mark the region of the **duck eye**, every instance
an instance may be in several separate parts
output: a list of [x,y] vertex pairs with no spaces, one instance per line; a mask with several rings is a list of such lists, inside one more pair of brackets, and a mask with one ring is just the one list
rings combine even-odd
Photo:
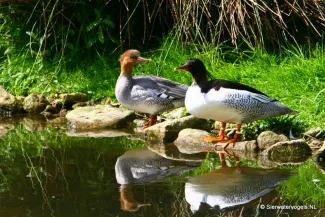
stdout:
[[131,59],[137,60],[138,57],[133,55],[132,57],[131,55]]

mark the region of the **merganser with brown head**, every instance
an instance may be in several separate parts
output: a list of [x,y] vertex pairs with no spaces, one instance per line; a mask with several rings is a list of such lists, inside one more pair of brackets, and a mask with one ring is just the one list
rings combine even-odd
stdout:
[[121,66],[121,73],[116,83],[115,92],[116,97],[123,106],[131,110],[151,114],[150,122],[144,129],[157,123],[157,114],[179,107],[183,107],[186,93],[188,86],[163,78],[155,76],[147,75],[132,76],[132,67],[136,64],[142,62],[147,62],[152,60],[141,57],[139,51],[135,50],[127,50],[121,55],[119,59]]

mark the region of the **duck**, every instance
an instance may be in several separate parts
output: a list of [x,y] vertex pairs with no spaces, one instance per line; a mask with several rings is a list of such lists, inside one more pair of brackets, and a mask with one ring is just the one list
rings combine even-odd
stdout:
[[[208,76],[209,74],[203,62],[199,59],[188,59],[183,66],[177,67],[174,70],[184,70],[190,72],[192,76],[192,83],[187,91],[185,101],[185,106],[189,113],[199,118],[210,119],[221,122],[221,126],[218,137],[208,136],[201,138],[207,142],[221,142],[224,150],[230,143],[234,143],[238,140],[241,133],[241,128],[243,123],[249,123],[258,120],[289,114],[293,115],[300,113],[284,105],[260,91],[247,85],[232,81],[216,79],[218,80],[208,80]],[[236,124],[237,129],[233,138],[229,140],[226,140],[225,129],[227,123],[231,123]]]
[[121,66],[121,72],[117,80],[115,88],[115,95],[117,99],[122,106],[134,111],[150,114],[150,120],[148,124],[143,127],[143,129],[155,125],[157,122],[157,114],[180,107],[184,107],[185,96],[188,86],[180,83],[157,76],[147,75],[132,76],[132,67],[138,63],[147,62],[151,61],[151,59],[141,57],[139,50],[131,49],[124,52],[119,59]]

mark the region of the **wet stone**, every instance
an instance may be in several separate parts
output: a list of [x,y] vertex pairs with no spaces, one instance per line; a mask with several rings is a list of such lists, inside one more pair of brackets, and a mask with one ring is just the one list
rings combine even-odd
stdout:
[[[174,142],[177,147],[179,148],[180,152],[187,153],[195,153],[203,151],[210,150],[222,151],[225,144],[225,143],[220,142],[216,143],[212,143],[204,141],[202,137],[209,136],[214,136],[212,137],[216,136],[212,134],[202,130],[192,129],[185,129],[181,131],[180,132],[178,137]],[[236,142],[234,145],[233,143],[229,144],[226,150],[230,150],[251,151],[255,151],[257,148],[257,144],[255,140],[250,140],[252,141],[242,141]]]
[[267,159],[274,161],[284,162],[293,161],[300,161],[300,159],[311,154],[312,150],[304,140],[294,140],[290,141],[278,142],[262,152],[261,155],[267,156]]
[[304,163],[309,157],[308,155],[301,156],[291,155],[286,158],[281,158],[275,159],[271,158],[267,155],[260,154],[259,153],[257,162],[260,167],[265,168],[275,168],[276,166],[283,165],[299,165]]
[[45,110],[46,106],[49,105],[49,101],[47,100],[45,96],[41,95],[33,94],[31,94],[25,98],[23,104],[24,110],[28,112],[29,113],[36,113],[34,114],[40,113]]
[[79,107],[67,113],[66,117],[68,122],[68,129],[79,129],[77,130],[86,129],[95,129],[108,128],[112,129],[121,128],[127,127],[132,121],[135,117],[135,113],[128,110],[119,109],[106,105],[98,105],[94,106]]
[[0,87],[0,114],[4,114],[8,113],[10,114],[15,113],[19,113],[24,111],[23,107],[23,103],[24,97],[17,96],[17,97],[14,96],[8,92],[1,86]]
[[314,161],[318,163],[324,163],[325,161],[325,141],[323,141],[323,144],[321,148],[314,154],[312,158],[313,160]]
[[203,129],[207,130],[209,129],[209,125],[207,121],[207,120],[194,117],[194,116],[190,115],[182,118],[172,120],[168,120],[150,127],[144,130],[144,134],[149,137],[153,137],[164,140],[162,141],[165,142],[173,142],[177,137],[179,132],[184,129],[187,128]]
[[62,100],[62,103],[63,107],[67,109],[71,109],[74,104],[80,102],[86,102],[88,98],[86,94],[85,93],[81,93],[77,92],[79,93],[70,93],[60,94],[58,98]]
[[66,132],[68,136],[79,137],[91,137],[95,138],[110,137],[115,137],[128,136],[133,132],[131,132],[128,130],[122,130],[104,129],[97,129],[93,130],[87,130],[73,131],[75,130],[68,131]]
[[288,141],[288,139],[285,135],[281,134],[279,134],[279,135],[271,131],[263,131],[257,138],[257,142],[259,149],[261,149],[263,150],[268,148],[277,143],[277,142]]

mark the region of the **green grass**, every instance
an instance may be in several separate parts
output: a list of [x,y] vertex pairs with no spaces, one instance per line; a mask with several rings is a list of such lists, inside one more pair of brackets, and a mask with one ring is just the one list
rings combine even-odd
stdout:
[[[142,57],[152,58],[152,62],[139,64],[133,69],[134,74],[150,74],[165,77],[188,85],[192,82],[190,74],[184,71],[174,71],[173,68],[182,65],[189,58],[200,58],[205,64],[212,77],[236,81],[249,85],[263,92],[295,110],[300,111],[299,115],[289,118],[285,116],[280,118],[267,121],[260,121],[246,127],[251,128],[280,128],[285,125],[289,128],[293,125],[300,129],[315,126],[325,126],[322,120],[325,115],[325,63],[324,48],[320,46],[313,50],[290,47],[282,55],[270,54],[254,48],[241,52],[226,46],[213,47],[190,44],[180,45],[171,37],[166,37],[159,49],[148,51],[142,51]],[[87,93],[94,99],[99,99],[107,96],[115,98],[114,93],[115,83],[120,72],[118,58],[120,53],[116,52],[108,56],[97,55],[96,61],[80,63],[78,68],[66,68],[64,62],[58,62],[50,63],[32,59],[28,55],[8,54],[2,58],[0,65],[0,84],[16,95],[26,95],[30,93],[41,93],[47,95],[57,93],[81,91]]]
[[281,184],[277,189],[283,197],[283,201],[291,202],[294,204],[309,204],[316,205],[317,209],[324,205],[325,199],[324,195],[325,191],[325,180],[324,175],[320,169],[319,169],[315,163],[310,160],[294,170],[298,173],[294,175],[287,181]]

